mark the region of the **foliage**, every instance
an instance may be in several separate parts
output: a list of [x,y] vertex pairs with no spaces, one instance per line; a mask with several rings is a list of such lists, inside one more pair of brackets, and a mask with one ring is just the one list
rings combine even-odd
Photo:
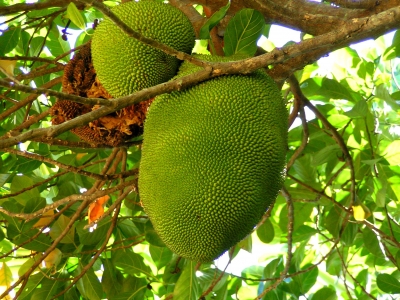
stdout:
[[[68,130],[94,120],[92,112],[57,126],[51,125],[49,109],[60,95],[63,69],[76,49],[89,40],[93,31],[91,24],[104,16],[100,1],[86,6],[90,1],[39,1],[33,5],[25,5],[24,1],[0,0],[1,29],[0,42],[0,149],[0,212],[1,216],[0,245],[1,258],[0,275],[1,298],[36,299],[278,299],[372,299],[396,299],[400,293],[400,123],[400,63],[400,30],[389,37],[381,35],[395,28],[400,21],[386,16],[400,16],[399,3],[390,0],[376,7],[373,1],[328,1],[341,5],[330,20],[326,15],[318,29],[313,22],[325,13],[332,13],[330,4],[302,1],[294,11],[287,8],[287,20],[280,12],[279,0],[267,7],[257,6],[258,1],[246,1],[246,10],[217,0],[207,8],[206,1],[170,1],[174,6],[183,7],[204,39],[196,46],[199,51],[206,52],[208,43],[212,52],[218,53],[223,41],[213,28],[223,28],[230,18],[224,38],[226,53],[258,54],[254,59],[221,67],[221,73],[245,72],[270,65],[269,72],[282,87],[282,93],[291,112],[287,161],[287,178],[281,194],[251,235],[215,262],[201,265],[177,257],[161,242],[142,209],[136,187],[138,166],[140,159],[140,139],[118,148],[97,147],[81,141]],[[268,39],[271,21],[303,30],[302,42],[288,44],[282,49],[275,48],[273,39]],[[350,43],[374,36],[370,49],[350,47]],[[206,18],[197,24],[199,12],[213,18],[204,25]],[[186,84],[194,84],[207,77],[188,78]],[[139,99],[134,94],[124,106],[151,97]],[[297,19],[305,8],[309,16],[303,20]],[[161,87],[156,87],[148,93],[164,93]],[[104,1],[109,6],[117,5],[116,1]],[[169,86],[170,90],[179,88],[172,82]],[[72,31],[78,37],[73,44]],[[349,19],[340,14],[345,9]],[[254,48],[258,38],[261,48]],[[194,10],[189,4],[198,4]]]

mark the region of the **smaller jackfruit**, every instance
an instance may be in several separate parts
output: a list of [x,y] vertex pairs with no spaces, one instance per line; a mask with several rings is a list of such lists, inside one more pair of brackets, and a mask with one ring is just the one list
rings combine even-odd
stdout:
[[[110,94],[114,97],[126,96],[136,91],[167,81],[176,75],[180,62],[177,58],[170,56],[159,50],[144,44],[126,34],[109,19],[105,18],[97,27],[94,33],[92,41],[92,53],[94,68],[101,83]],[[182,52],[190,53],[194,45],[195,35],[192,25],[186,16],[178,9],[170,5],[159,2],[147,1],[136,2],[132,1],[117,6],[111,9],[122,21],[132,29],[148,38],[151,38]]]
[[[215,78],[184,90],[158,96],[150,107],[144,127],[142,154],[139,172],[139,190],[142,204],[156,231],[167,246],[178,255],[196,261],[205,262],[213,260],[248,235],[260,220],[267,209],[274,201],[283,183],[287,137],[288,114],[279,90],[273,80],[262,70],[249,75],[232,75]],[[200,68],[184,62],[176,79],[193,72]],[[227,61],[230,59],[210,56],[197,56],[202,60]]]

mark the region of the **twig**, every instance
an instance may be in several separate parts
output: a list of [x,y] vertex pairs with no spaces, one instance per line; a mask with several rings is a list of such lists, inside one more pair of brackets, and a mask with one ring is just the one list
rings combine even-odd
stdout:
[[302,141],[300,145],[293,154],[289,160],[287,164],[287,172],[288,172],[294,163],[295,161],[301,154],[305,148],[308,142],[309,136],[309,131],[304,109],[304,105],[302,104],[301,100],[298,100],[300,103],[299,111],[303,129]]
[[111,188],[92,192],[86,192],[82,194],[76,194],[65,197],[53,203],[48,205],[42,209],[40,209],[33,213],[12,213],[8,211],[1,207],[0,208],[0,212],[12,217],[20,218],[29,221],[38,217],[42,215],[46,212],[50,210],[54,210],[60,206],[70,202],[73,203],[81,200],[86,201],[92,201],[95,199],[122,189],[131,185],[135,184],[136,180],[130,180],[117,185]]
[[[4,79],[0,79],[0,86],[6,86],[15,90],[21,91],[34,94],[39,95],[43,94],[53,96],[65,100],[71,100],[79,103],[91,105],[95,105],[112,106],[112,101],[107,99],[97,98],[88,98],[60,92],[46,88],[34,88],[26,85],[18,84],[13,84],[7,83]],[[11,113],[35,99],[36,97],[33,99],[29,98],[28,100],[21,101],[17,108],[10,109]],[[47,86],[52,86],[56,84],[61,82],[61,77],[54,79],[45,84],[47,88]],[[0,119],[4,118],[3,114],[0,115]],[[4,116],[9,116],[10,112],[9,113]]]
[[341,149],[344,155],[347,164],[350,170],[350,174],[351,188],[350,192],[351,200],[349,207],[351,207],[355,201],[356,193],[355,189],[356,185],[355,178],[355,172],[352,158],[347,146],[342,137],[337,131],[335,127],[330,124],[330,123],[320,111],[305,97],[300,88],[299,83],[296,77],[292,75],[290,78],[291,87],[296,95],[301,98],[302,103],[310,109],[317,117],[321,121],[325,128],[326,128],[331,132],[332,136]]
[[[340,252],[340,250],[336,245],[337,252],[342,262],[343,267],[345,271],[345,275],[344,273],[343,275],[345,279],[346,273],[347,273],[353,281],[354,282],[358,285],[367,296],[372,299],[377,300],[377,298],[372,295],[366,290],[364,286],[362,286],[360,282],[354,277],[348,269],[347,266],[346,262],[344,260],[343,256]],[[352,298],[350,294],[350,299]]]
[[27,284],[27,280],[32,273],[50,253],[55,249],[58,244],[70,230],[74,224],[76,220],[80,217],[80,215],[87,206],[89,204],[89,200],[84,200],[71,218],[69,222],[64,229],[60,234],[54,241],[52,244],[41,256],[24,274],[17,279],[15,283],[8,287],[4,293],[0,295],[0,299],[8,295],[10,291],[11,291],[20,284],[21,285],[14,298],[16,300],[18,299],[20,295],[24,290],[24,288]]
[[11,153],[28,158],[39,161],[49,163],[58,167],[65,170],[86,176],[92,178],[99,180],[110,180],[115,179],[119,177],[120,176],[115,174],[113,175],[106,175],[98,174],[91,172],[83,170],[79,167],[70,166],[40,155],[10,148],[3,149],[7,152]]
[[107,231],[105,239],[101,246],[96,252],[89,262],[88,263],[82,270],[79,275],[75,276],[69,285],[62,291],[56,295],[51,298],[53,299],[57,299],[66,292],[73,287],[76,283],[93,265],[96,261],[100,255],[105,249],[114,229],[117,223],[120,207],[122,201],[127,195],[130,191],[129,189],[128,191],[126,191],[116,200],[115,204],[115,211],[113,216],[111,222],[109,229]]
[[287,207],[288,224],[287,242],[288,249],[287,250],[287,256],[285,266],[281,273],[279,278],[272,284],[263,290],[263,292],[254,299],[256,300],[262,299],[269,291],[274,289],[286,278],[289,271],[290,266],[292,258],[292,237],[293,233],[294,215],[294,208],[291,196],[286,190],[287,189],[283,188],[282,193],[286,199]]
[[[0,120],[4,119],[21,108],[35,100],[37,97],[33,95],[28,95],[25,99],[20,101],[16,104],[11,107],[7,110],[0,114]],[[25,87],[29,90],[35,90],[32,88],[27,86],[11,83],[3,79],[0,79],[0,86],[5,86],[1,84],[3,83],[8,87],[14,89],[16,85],[17,86],[20,86]],[[55,85],[61,82],[61,77],[58,77],[54,79],[47,82],[42,86],[46,88],[46,89]],[[37,94],[41,94],[43,93],[39,93]]]

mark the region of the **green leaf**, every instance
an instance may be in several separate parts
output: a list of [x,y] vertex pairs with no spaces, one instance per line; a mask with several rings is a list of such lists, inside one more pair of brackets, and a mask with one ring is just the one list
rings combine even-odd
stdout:
[[383,84],[379,84],[375,89],[375,96],[380,99],[381,99],[387,103],[392,109],[392,110],[396,112],[397,111],[400,109],[400,105],[397,103],[395,99],[399,99],[396,97],[396,93],[398,96],[399,91],[396,92],[391,95],[389,93],[387,87]]
[[[360,284],[360,285],[364,287],[365,286],[368,284],[368,280],[369,270],[367,269],[365,269],[363,270],[357,274],[356,279]],[[358,297],[362,296],[364,292],[362,291],[361,287],[357,286],[355,289],[355,292]]]
[[103,259],[102,261],[104,269],[103,275],[102,278],[102,283],[103,289],[107,295],[107,299],[118,294],[119,294],[122,289],[122,285],[124,277],[123,276],[120,271],[116,269],[111,259]]
[[384,152],[384,156],[387,161],[392,165],[400,165],[400,150],[399,152],[400,144],[400,140],[395,140],[389,144],[386,148]]
[[[319,271],[318,272],[318,268],[312,268],[311,270],[305,273],[303,273],[300,275],[301,289],[300,287],[301,293],[302,294],[304,294],[308,292],[315,284],[317,280]],[[304,269],[306,269],[311,266],[310,264],[304,266]]]
[[264,27],[265,23],[263,15],[259,12],[255,10],[246,8],[239,11],[230,21],[226,29],[224,37],[224,50],[226,57],[235,54],[243,54],[253,56],[257,49],[257,42],[261,35]]
[[345,228],[342,234],[341,239],[345,245],[349,246],[349,247],[353,245],[353,242],[356,235],[358,231],[358,225],[353,223],[348,223]]
[[18,299],[21,300],[30,300],[33,294],[36,290],[37,286],[41,284],[46,278],[48,275],[43,272],[39,272],[39,273],[29,276],[29,278],[28,282],[25,287],[23,291],[20,295]]
[[266,269],[261,266],[257,266],[256,265],[245,268],[241,272],[241,276],[246,278],[253,279],[258,280],[256,279],[261,279],[263,275],[265,270]]
[[357,102],[350,111],[345,112],[345,115],[351,118],[363,118],[367,116],[368,110],[368,106],[366,102],[367,101],[361,100]]
[[[70,221],[70,220],[71,219],[64,215],[60,215],[58,219],[55,221],[51,227],[50,233],[49,233],[53,240],[57,239],[60,235],[65,229]],[[75,233],[75,225],[71,225],[73,226],[68,230],[67,234],[63,237],[60,243],[69,243],[73,244],[74,243]]]
[[[310,215],[314,207],[314,205],[309,203],[303,203],[295,202],[294,205],[294,223],[293,228],[295,232],[305,221],[307,221],[310,217]],[[283,232],[287,232],[287,223],[288,225],[287,211],[286,209],[282,209],[279,216],[279,226]]]
[[11,175],[9,174],[0,174],[0,186],[4,186],[4,185],[8,180]]
[[180,259],[177,255],[173,255],[172,259],[171,260],[167,265],[164,272],[163,279],[164,283],[171,284],[175,284],[179,278],[180,274],[181,276],[181,271],[184,267],[186,260],[184,259]]
[[293,238],[293,242],[295,243],[307,240],[312,236],[318,232],[317,230],[309,226],[305,225],[301,225],[294,231]]
[[43,49],[46,41],[44,37],[40,36],[36,36],[30,41],[29,50],[29,55],[33,57],[39,56]]
[[128,276],[128,277],[124,279],[123,287],[122,290],[123,292],[115,296],[110,298],[110,300],[140,300],[145,299],[144,295],[147,289],[147,280],[144,278],[138,278],[134,276]]
[[319,299],[328,300],[334,300],[338,299],[336,292],[333,288],[329,287],[323,287],[323,288],[319,290],[314,294],[310,300],[321,300]]
[[124,292],[114,296],[113,296],[107,299],[111,300],[140,300],[144,299],[143,296],[147,288],[147,284],[145,284],[137,288],[132,288],[131,291]]
[[62,281],[58,280],[63,278],[55,278],[52,280],[45,278],[42,282],[40,286],[40,288],[35,289],[32,295],[32,296],[31,300],[48,300],[53,299],[53,296],[59,292],[59,290],[63,285]]
[[141,234],[139,230],[135,224],[130,220],[126,219],[125,219],[120,222],[119,222],[117,226],[121,231],[123,235],[127,238],[131,238],[137,236]]
[[36,197],[37,198],[32,198],[28,200],[25,207],[24,208],[24,213],[32,213],[37,211],[45,207],[46,205],[46,201],[44,198]]
[[305,155],[299,159],[297,159],[293,165],[293,169],[295,172],[297,178],[298,176],[300,180],[310,183],[315,181],[315,176],[316,172],[315,168],[312,163],[313,159],[311,155],[307,154],[308,155]]
[[332,79],[326,78],[325,77],[322,81],[322,85],[320,89],[316,92],[322,96],[324,96],[329,99],[342,99],[353,100],[353,98],[348,90],[341,84],[337,81]]
[[85,30],[86,28],[85,21],[82,16],[81,13],[73,2],[70,2],[67,8],[67,13],[66,17],[70,19],[76,26],[82,30]]
[[93,245],[98,243],[104,241],[105,237],[110,225],[111,219],[108,215],[98,223],[96,228],[92,230],[89,228],[85,229],[85,226],[88,225],[87,220],[83,220],[77,223],[76,228],[81,244],[86,245]]
[[31,199],[40,197],[40,194],[38,188],[30,188],[32,187],[34,183],[32,179],[25,175],[21,175],[23,176],[14,176],[14,177],[11,183],[11,188],[10,192],[13,193],[17,193],[25,189],[27,190],[15,196],[12,197],[20,203],[20,204],[24,205]]
[[334,144],[325,147],[321,150],[317,152],[313,155],[312,162],[312,166],[315,167],[319,166],[331,160],[337,159],[337,157],[341,155],[342,152],[338,144]]
[[143,257],[138,254],[131,252],[117,251],[114,258],[114,262],[117,267],[121,268],[124,272],[133,276],[133,275],[138,276],[142,276],[153,277],[152,273],[150,269],[147,265],[145,265],[143,261]]
[[2,229],[0,229],[0,242],[4,240],[5,236],[5,235]]
[[275,276],[277,272],[278,268],[279,265],[282,264],[282,257],[274,259],[268,263],[263,272],[263,277],[266,278],[271,278]]
[[400,270],[400,250],[398,250],[396,256],[396,260],[397,266]]
[[393,276],[389,274],[384,274],[382,273],[377,275],[376,280],[378,287],[383,291],[390,294],[399,294],[400,292],[400,281],[398,280]]
[[274,228],[270,220],[271,219],[266,219],[264,223],[257,229],[257,235],[260,240],[264,243],[269,243],[273,240],[275,235]]
[[363,233],[363,237],[365,248],[371,253],[380,258],[384,258],[385,257],[383,253],[379,244],[379,241],[374,231],[367,227],[365,227],[362,232]]
[[329,210],[328,214],[325,219],[325,224],[324,224],[327,230],[334,236],[338,236],[340,230],[344,215],[343,213],[339,211],[334,207]]
[[[22,247],[23,248],[34,251],[39,251],[43,252],[47,250],[51,245],[51,241],[49,237],[45,234],[41,234],[33,239],[33,236],[37,234],[38,230],[32,230],[27,233],[23,233],[19,236],[17,238],[13,239],[13,243],[20,245],[24,243],[26,243]],[[27,243],[28,240],[32,240],[31,242]]]
[[[93,300],[99,300],[104,299],[103,296],[103,291],[102,286],[98,278],[94,272],[93,268],[89,268],[85,273],[78,281],[76,285],[81,294],[86,298],[84,299]],[[82,273],[82,266],[80,266],[75,270],[75,274],[78,275],[81,271]]]
[[161,247],[165,247],[166,246],[157,233],[154,229],[152,224],[151,222],[147,222],[145,227],[145,231],[146,241],[155,246]]
[[326,270],[329,274],[337,276],[339,276],[342,270],[343,265],[340,257],[336,250],[330,254],[326,261]]
[[230,2],[228,1],[227,5],[223,6],[208,19],[201,28],[199,34],[199,39],[210,39],[210,32],[225,16],[230,6]]
[[192,261],[188,261],[174,288],[173,297],[174,300],[198,300],[200,293],[199,285],[196,276],[196,272],[195,267],[197,263]]
[[265,25],[262,31],[262,35],[263,35],[268,38],[269,37],[269,33],[271,28],[271,24],[265,24]]
[[10,26],[8,30],[3,33],[0,37],[0,56],[4,56],[11,51],[16,47],[20,39],[21,33],[21,28],[19,27]]
[[250,233],[249,235],[242,240],[238,243],[237,244],[238,248],[242,249],[250,253],[251,253],[252,249],[252,237]]
[[[57,57],[69,51],[70,49],[70,45],[66,40],[65,42],[59,34],[58,36],[52,31],[50,31],[46,45],[49,49],[53,56]],[[71,55],[67,55],[64,59],[69,59]],[[69,3],[73,5],[73,2]]]
[[160,269],[168,264],[172,258],[173,254],[171,250],[170,250],[166,247],[159,247],[152,245],[149,246],[149,251],[152,258],[154,262],[158,269]]
[[73,300],[80,299],[80,296],[78,291],[76,287],[77,286],[74,286],[65,293],[64,300]]
[[23,276],[24,273],[29,270],[32,265],[41,257],[41,254],[36,254],[36,255],[30,258],[24,262],[18,270],[18,276]]
[[[228,299],[228,283],[229,285],[230,281],[226,280],[228,276],[226,273],[224,276],[223,274],[222,280],[218,283],[213,292],[213,300],[224,300]],[[218,289],[218,284],[222,282],[223,283]]]

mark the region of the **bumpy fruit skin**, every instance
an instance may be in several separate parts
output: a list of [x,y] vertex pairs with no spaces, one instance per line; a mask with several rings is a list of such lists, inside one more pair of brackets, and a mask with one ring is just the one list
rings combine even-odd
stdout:
[[[93,35],[91,48],[94,67],[101,83],[113,97],[118,97],[128,95],[136,91],[167,81],[176,75],[180,62],[179,60],[161,51],[146,45],[135,39],[130,37],[121,30],[109,19],[105,18],[97,27]],[[137,2],[133,1],[116,6],[112,10],[121,20],[134,30],[149,38],[156,40],[180,51],[190,53],[194,45],[195,35],[192,25],[186,16],[178,9],[172,6],[158,2],[143,1]]]
[[[177,254],[191,260],[205,262],[213,260],[249,234],[262,217],[266,210],[274,201],[283,183],[287,138],[288,114],[279,90],[273,80],[264,71],[258,71],[250,75],[233,75],[214,78],[185,90],[157,96],[150,108],[145,122],[141,164],[139,174],[139,192],[144,209],[164,243]],[[187,74],[196,69],[184,64],[178,77]],[[204,55],[199,58],[208,59]]]

